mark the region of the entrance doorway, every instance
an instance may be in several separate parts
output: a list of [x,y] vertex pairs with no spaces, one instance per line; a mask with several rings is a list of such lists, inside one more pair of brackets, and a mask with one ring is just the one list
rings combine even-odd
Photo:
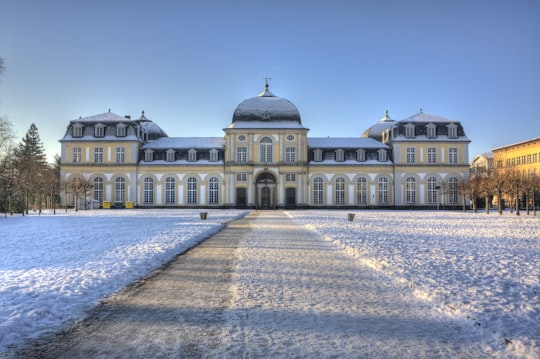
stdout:
[[296,207],[296,189],[294,188],[287,188],[286,191],[286,202],[285,207],[289,209],[292,209]]
[[272,174],[265,172],[257,177],[256,184],[256,190],[257,197],[256,199],[257,207],[263,209],[274,209],[276,206],[276,182],[275,178]]
[[236,193],[236,207],[239,208],[247,208],[247,193],[246,188],[237,188]]

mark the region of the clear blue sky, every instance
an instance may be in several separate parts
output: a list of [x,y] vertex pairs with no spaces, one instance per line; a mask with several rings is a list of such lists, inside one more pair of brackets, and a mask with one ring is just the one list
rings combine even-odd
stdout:
[[400,120],[417,113],[420,107],[427,113],[461,121],[471,141],[470,158],[494,148],[540,136],[540,0],[397,0],[333,1],[329,0],[215,1],[206,0],[180,1],[134,1],[0,0],[0,57],[4,58],[6,68],[0,79],[0,115],[7,115],[15,126],[19,140],[24,135],[32,122],[36,123],[49,156],[60,152],[59,142],[70,120],[111,110],[120,115],[138,116],[142,110],[171,136],[221,136],[231,120],[234,109],[241,101],[262,91],[266,74],[271,77],[271,92],[295,103],[311,136],[358,137],[389,110],[391,118]]

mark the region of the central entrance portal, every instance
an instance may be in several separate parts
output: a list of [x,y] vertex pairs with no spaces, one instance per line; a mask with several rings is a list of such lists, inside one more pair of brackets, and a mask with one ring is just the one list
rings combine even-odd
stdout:
[[256,184],[256,189],[257,200],[256,198],[257,207],[263,209],[274,209],[276,206],[276,182],[275,178],[272,174],[268,173],[263,173],[257,177]]

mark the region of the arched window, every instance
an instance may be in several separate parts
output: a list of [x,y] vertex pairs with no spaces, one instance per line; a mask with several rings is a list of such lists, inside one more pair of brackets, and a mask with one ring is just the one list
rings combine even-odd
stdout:
[[415,204],[416,202],[416,181],[414,177],[408,177],[406,180],[406,203],[409,204]]
[[437,179],[434,177],[429,177],[428,180],[428,203],[431,204],[437,204],[438,198],[438,190]]
[[165,181],[165,203],[168,204],[173,204],[175,203],[176,193],[176,182],[174,178],[172,177],[167,177]]
[[323,184],[324,182],[322,178],[318,177],[314,179],[313,186],[313,204],[316,205],[321,205],[324,203],[323,188]]
[[388,178],[384,177],[380,177],[378,183],[378,200],[379,204],[388,204],[388,189],[389,191],[388,184]]
[[147,176],[144,180],[143,202],[145,204],[152,204],[154,201],[154,182],[153,178]]
[[273,162],[273,155],[272,157],[273,149],[272,141],[269,137],[265,137],[260,140],[260,162],[263,163],[269,163]]
[[215,177],[213,177],[209,179],[209,204],[219,204],[219,179]]
[[366,178],[362,177],[361,177],[357,179],[356,184],[356,199],[357,205],[366,205],[367,203],[367,182]]
[[448,198],[449,204],[458,204],[458,178],[454,177],[450,177],[448,181]]
[[124,202],[125,200],[125,178],[121,177],[117,177],[115,181],[115,202]]
[[197,196],[198,188],[197,179],[193,177],[191,177],[187,179],[187,203],[190,204],[197,204]]
[[335,187],[335,204],[345,204],[345,179],[340,177],[335,180],[335,184],[334,189]]
[[100,204],[103,200],[103,182],[104,184],[103,178],[99,177],[96,177],[93,182],[93,199],[100,202]]

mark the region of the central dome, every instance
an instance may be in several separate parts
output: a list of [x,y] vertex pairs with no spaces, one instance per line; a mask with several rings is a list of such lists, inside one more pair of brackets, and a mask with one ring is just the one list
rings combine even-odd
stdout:
[[288,100],[274,95],[268,89],[268,85],[266,85],[266,89],[257,96],[245,100],[238,105],[233,115],[232,122],[241,121],[294,121],[301,123],[300,113],[294,104]]

